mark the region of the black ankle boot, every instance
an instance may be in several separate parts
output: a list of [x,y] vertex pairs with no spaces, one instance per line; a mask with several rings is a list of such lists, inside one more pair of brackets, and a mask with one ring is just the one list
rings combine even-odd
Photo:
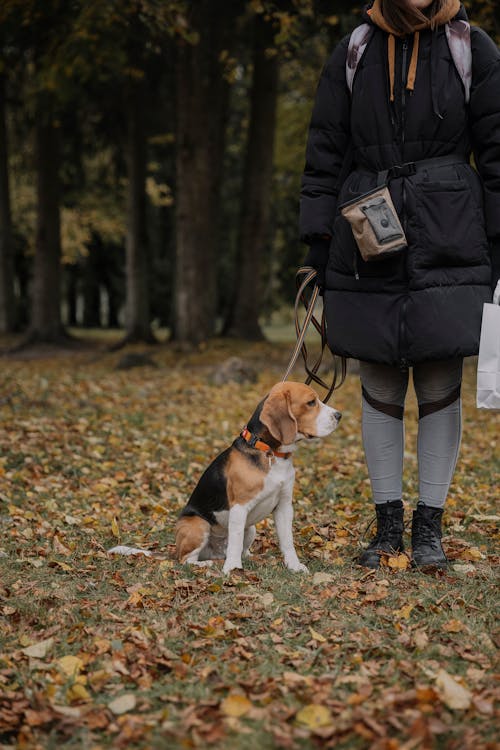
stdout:
[[441,521],[443,512],[443,508],[434,508],[426,505],[422,502],[418,502],[416,510],[413,512],[411,537],[412,539],[412,561],[414,565],[419,567],[428,566],[446,567],[448,562],[441,544]]
[[403,519],[404,510],[402,501],[399,500],[375,505],[377,520],[377,532],[374,538],[362,553],[358,559],[358,563],[363,566],[371,568],[378,568],[380,564],[381,553],[385,553],[392,554],[404,551],[403,539],[402,538],[404,526]]

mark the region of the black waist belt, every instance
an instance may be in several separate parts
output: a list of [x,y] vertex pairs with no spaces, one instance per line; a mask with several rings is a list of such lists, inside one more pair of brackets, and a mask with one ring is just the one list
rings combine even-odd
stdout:
[[407,177],[416,174],[421,171],[439,167],[451,166],[457,164],[469,163],[463,154],[454,153],[449,155],[420,160],[392,166],[388,169],[377,172],[377,185],[385,185],[389,180],[402,177]]

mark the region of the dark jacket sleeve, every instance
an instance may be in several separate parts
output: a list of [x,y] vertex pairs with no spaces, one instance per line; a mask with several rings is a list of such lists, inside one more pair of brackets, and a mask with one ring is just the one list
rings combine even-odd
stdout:
[[335,214],[339,187],[338,182],[350,138],[350,96],[346,81],[345,66],[349,37],[346,37],[336,48],[325,66],[318,84],[308,135],[305,170],[302,179],[300,207],[300,236],[303,241],[309,242],[317,235],[323,236],[332,234],[332,225]]
[[475,162],[483,183],[485,216],[487,233],[490,240],[494,282],[498,279],[500,271],[500,51],[488,35],[476,26],[471,31],[472,53],[472,80],[470,104],[471,132]]

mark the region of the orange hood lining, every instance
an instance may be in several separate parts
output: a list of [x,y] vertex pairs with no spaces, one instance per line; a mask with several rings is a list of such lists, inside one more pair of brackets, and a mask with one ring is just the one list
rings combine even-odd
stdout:
[[[433,28],[446,23],[456,16],[460,8],[460,0],[447,0],[445,6],[436,14],[432,20],[428,19],[424,22],[415,25],[413,32],[414,34],[413,47],[408,72],[406,88],[411,92],[414,90],[417,70],[420,33],[423,30]],[[390,100],[394,102],[395,68],[395,36],[402,37],[406,35],[396,30],[388,24],[383,15],[382,0],[375,0],[372,7],[368,10],[368,14],[373,22],[388,34],[388,57],[390,88]]]

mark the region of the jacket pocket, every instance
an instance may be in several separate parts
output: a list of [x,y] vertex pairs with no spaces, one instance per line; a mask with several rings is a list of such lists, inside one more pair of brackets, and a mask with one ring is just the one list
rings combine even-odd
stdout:
[[418,266],[423,268],[476,265],[484,261],[488,248],[482,213],[476,204],[469,185],[463,180],[456,181],[424,181],[415,185],[417,196],[417,222],[419,229]]

